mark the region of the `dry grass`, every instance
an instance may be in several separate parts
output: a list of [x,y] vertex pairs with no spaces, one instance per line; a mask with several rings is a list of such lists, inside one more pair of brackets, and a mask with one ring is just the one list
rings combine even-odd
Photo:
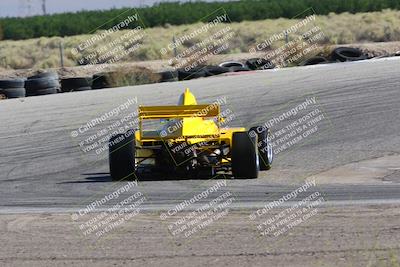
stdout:
[[143,84],[147,84],[160,82],[161,76],[158,74],[147,68],[141,67],[133,67],[129,68],[123,67],[119,67],[114,70],[105,74],[107,82],[111,87],[117,87],[137,85]]
[[[400,41],[400,11],[386,10],[379,12],[352,14],[345,13],[341,14],[330,14],[326,16],[318,16],[314,24],[322,29],[326,37],[321,44],[326,45],[371,42],[377,42]],[[66,67],[79,65],[71,50],[92,36],[90,35],[80,35],[66,38],[55,37],[51,38],[43,38],[20,41],[0,41],[0,67],[18,69],[35,68],[33,69],[60,67],[59,50],[59,45],[62,40],[65,50],[65,56],[64,63]],[[229,41],[230,46],[224,53],[229,54],[247,52],[250,47],[295,24],[297,20],[283,19],[252,21],[228,24],[236,35]],[[121,59],[121,62],[146,61],[147,60],[168,59],[172,57],[171,53],[162,56],[159,51],[170,43],[173,35],[180,36],[187,34],[202,26],[201,23],[187,25],[159,27],[146,29],[146,36],[141,40],[139,49]],[[123,35],[127,31],[121,31],[94,45],[83,55],[85,56]],[[180,52],[197,42],[203,40],[211,34],[207,33],[198,36],[191,40],[187,41],[177,50]],[[212,29],[210,33],[214,33],[228,25],[219,25]],[[292,34],[289,38],[295,38],[297,34]],[[278,42],[274,46],[282,45]]]

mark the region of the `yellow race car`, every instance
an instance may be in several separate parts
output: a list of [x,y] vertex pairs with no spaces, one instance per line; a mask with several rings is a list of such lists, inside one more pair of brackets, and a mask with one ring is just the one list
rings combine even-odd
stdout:
[[182,176],[191,178],[202,177],[212,177],[218,174],[231,174],[236,178],[242,178],[246,179],[258,177],[259,170],[270,170],[273,159],[273,151],[269,136],[269,129],[262,126],[254,127],[248,130],[244,128],[224,128],[225,120],[221,114],[221,108],[218,103],[206,104],[198,104],[194,95],[187,89],[181,96],[177,106],[139,106],[138,113],[138,119],[139,129],[116,135],[111,137],[109,143],[109,157],[110,173],[113,180],[122,180],[128,178],[137,178],[148,173],[160,173],[166,175]]

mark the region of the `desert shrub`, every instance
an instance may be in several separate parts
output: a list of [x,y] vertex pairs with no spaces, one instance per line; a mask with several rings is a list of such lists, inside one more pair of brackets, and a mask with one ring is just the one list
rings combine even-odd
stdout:
[[[321,44],[345,44],[363,42],[400,41],[400,11],[386,10],[380,12],[361,13],[353,14],[348,13],[338,14],[332,13],[326,16],[317,16],[315,24],[319,26],[326,37]],[[111,40],[107,39],[103,42],[97,44],[77,56],[72,53],[73,49],[93,35],[79,35],[64,38],[54,37],[49,38],[45,37],[34,39],[15,41],[8,40],[0,42],[0,66],[17,69],[39,66],[59,67],[59,42],[64,42],[64,61],[67,67],[78,65],[78,59],[93,52]],[[272,35],[281,32],[297,22],[299,20],[279,18],[255,21],[246,21],[229,25],[236,34],[229,42],[229,49],[222,53],[233,53],[248,52],[249,48],[264,41]],[[149,60],[169,59],[173,58],[173,51],[161,56],[160,49],[171,43],[174,35],[178,37],[191,32],[201,27],[202,23],[165,27],[157,27],[146,30],[147,34],[138,50],[129,54],[116,63]],[[113,34],[114,39],[126,33],[126,30]],[[226,25],[219,25],[209,33],[214,33]],[[277,41],[271,48],[282,46],[283,41]],[[188,46],[181,46],[176,50],[179,54]],[[196,40],[204,40],[208,35],[202,35]],[[290,39],[296,38],[299,34],[291,34]]]
[[151,70],[143,67],[139,67],[123,68],[122,67],[110,72],[105,74],[107,82],[111,87],[118,87],[135,85],[155,83],[159,82],[161,78],[160,74],[155,73]]

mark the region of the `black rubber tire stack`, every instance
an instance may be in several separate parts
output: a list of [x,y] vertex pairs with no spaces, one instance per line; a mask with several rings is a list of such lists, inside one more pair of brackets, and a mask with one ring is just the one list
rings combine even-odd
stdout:
[[26,82],[22,79],[15,79],[13,80],[0,80],[0,94],[6,97],[7,98],[18,98],[25,97],[26,93],[26,91],[24,87],[24,82]]
[[230,67],[229,68],[229,72],[239,72],[246,71],[250,71],[250,69],[246,67],[236,66],[232,66]]
[[320,56],[314,56],[316,57],[312,57],[304,61],[299,65],[304,66],[311,65],[324,64],[329,63],[329,60],[327,58]]
[[225,67],[217,66],[205,66],[206,76],[211,76],[218,75],[229,72],[230,71],[229,68]]
[[98,89],[109,88],[111,87],[106,75],[102,73],[98,73],[100,74],[94,74],[92,80],[92,89]]
[[246,61],[246,65],[249,69],[254,70],[260,70],[271,69],[275,68],[275,65],[270,61],[263,58],[253,58]]
[[367,57],[360,49],[348,47],[338,47],[332,52],[331,57],[333,61],[337,61],[341,62],[352,61],[364,60],[368,58]]
[[178,81],[178,72],[176,71],[163,71],[158,73],[160,76],[160,82],[171,82]]
[[228,62],[223,62],[218,65],[218,66],[223,67],[229,68],[232,67],[244,67],[246,66],[242,63],[238,61],[226,61]]
[[92,88],[92,83],[93,81],[91,77],[78,77],[76,78],[72,78],[62,79],[61,82],[61,88],[62,92],[66,92],[83,91],[91,90]]
[[58,74],[54,72],[45,72],[29,77],[25,82],[26,96],[35,96],[51,94],[55,94],[61,91],[61,86],[60,86]]
[[205,67],[197,67],[199,68],[195,68],[188,70],[183,69],[179,69],[177,70],[178,74],[178,77],[179,81],[195,79],[203,77],[206,77],[207,74],[204,68]]

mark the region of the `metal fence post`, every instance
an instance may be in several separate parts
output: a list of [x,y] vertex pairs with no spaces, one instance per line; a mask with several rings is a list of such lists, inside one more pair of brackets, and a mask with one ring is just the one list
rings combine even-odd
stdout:
[[60,60],[61,68],[64,68],[64,48],[63,41],[61,41],[59,46],[60,52]]
[[172,40],[174,44],[174,57],[177,57],[177,52],[176,43],[176,39],[174,35]]

